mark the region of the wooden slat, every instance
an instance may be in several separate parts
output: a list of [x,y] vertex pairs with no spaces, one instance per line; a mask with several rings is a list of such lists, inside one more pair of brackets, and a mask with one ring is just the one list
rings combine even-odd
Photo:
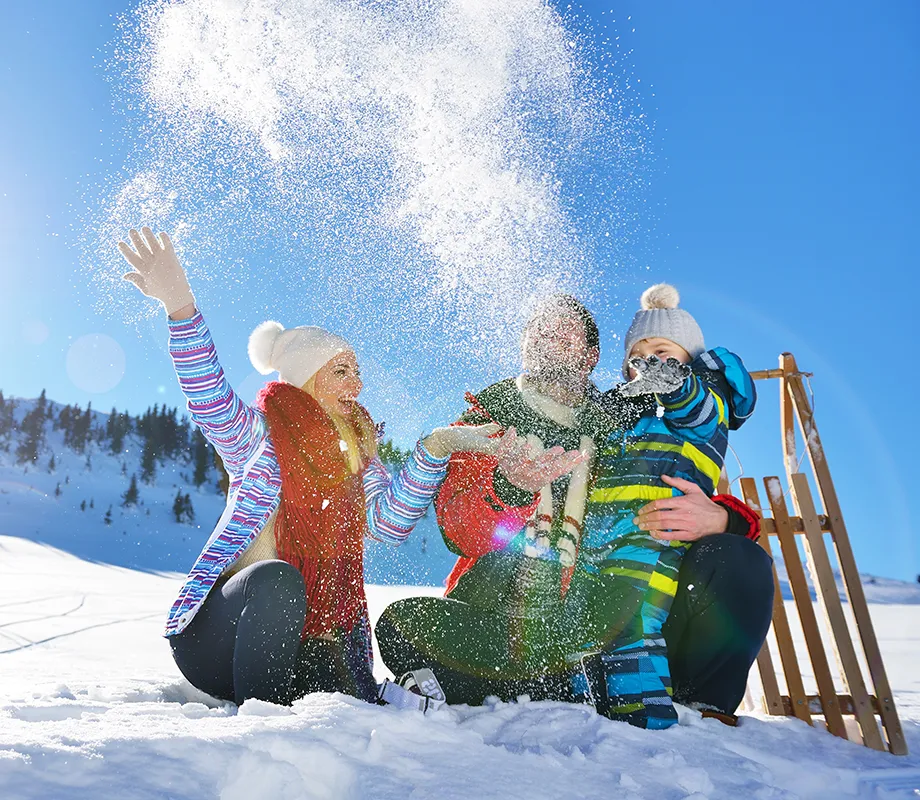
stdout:
[[[794,715],[811,725],[811,718],[806,701],[806,696],[791,633],[777,573],[774,566],[773,571],[774,582],[773,627],[789,694],[792,698]],[[763,517],[762,508],[754,479],[742,477],[741,484],[745,502]],[[772,553],[768,536],[761,536],[759,542],[772,558]],[[779,693],[776,687],[776,694],[772,699],[768,694],[768,704],[772,706]],[[768,693],[766,682],[764,694]],[[775,683],[775,672],[773,682]]]
[[[837,702],[843,714],[848,715],[855,715],[855,705],[852,696],[848,695],[837,695]],[[819,715],[823,713],[822,709],[821,698],[817,695],[807,695],[807,703],[812,714]],[[783,707],[783,715],[788,716],[792,716],[792,703],[790,699],[787,695],[783,695],[780,699]],[[875,710],[878,711],[878,702],[876,697],[870,696],[870,702]]]
[[885,746],[881,736],[843,610],[833,570],[818,523],[813,501],[806,476],[800,472],[790,476],[794,500],[805,527],[805,551],[815,584],[817,598],[835,642],[835,651],[842,676],[845,684],[844,688],[851,696],[852,713],[857,717],[865,744],[873,749],[884,750]]
[[[759,380],[779,378],[783,378],[786,374],[783,369],[779,368],[780,369],[773,369],[753,371],[749,373],[753,380]],[[812,377],[814,373],[809,373],[799,373],[808,377]]]
[[[775,525],[773,520],[769,518],[763,518],[761,522],[761,532],[767,534],[776,535],[776,530]],[[790,516],[790,523],[794,532],[798,534],[805,532],[804,524],[801,516]],[[817,520],[819,525],[819,529],[823,532],[831,533],[831,527],[825,515],[818,515]]]
[[[786,715],[783,705],[773,660],[767,641],[764,641],[756,659],[763,689],[763,703],[766,713],[771,715],[782,716]],[[746,483],[756,500],[756,485],[751,478],[741,478],[742,492]],[[746,500],[760,517],[762,531],[764,520],[758,501],[755,507],[750,500]],[[761,546],[765,544],[766,536],[761,535]],[[769,554],[769,546],[766,550]]]
[[[783,378],[779,381],[780,399],[780,431],[782,448],[786,473],[790,474],[797,471],[797,455],[796,450],[794,413],[791,393],[788,389],[788,382],[784,372]],[[781,370],[783,365],[781,355],[780,364]]]
[[889,750],[896,755],[906,755],[908,751],[877,641],[838,499],[804,386],[794,358],[791,354],[783,354],[782,366],[788,377],[789,386],[800,427],[814,472],[824,511],[828,517],[840,567],[852,612],[856,622],[869,670],[880,705],[880,715],[887,735]]
[[754,380],[760,380],[774,378],[782,378],[784,374],[782,369],[769,369],[765,370],[753,371],[749,373]]
[[804,570],[789,519],[781,483],[778,477],[766,477],[764,483],[772,510],[789,583],[793,593],[819,693],[822,700],[824,717],[830,732],[843,738],[848,738],[843,718],[836,698],[837,694],[827,657],[821,637]]
[[776,675],[776,670],[766,640],[757,657],[757,663],[763,689],[763,701],[766,712],[771,715],[782,716],[786,715],[782,702],[781,695]]

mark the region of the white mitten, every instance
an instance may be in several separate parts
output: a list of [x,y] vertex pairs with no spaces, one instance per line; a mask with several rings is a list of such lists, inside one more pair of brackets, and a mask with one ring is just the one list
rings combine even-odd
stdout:
[[434,458],[444,458],[456,452],[477,452],[493,454],[497,451],[499,440],[489,438],[500,431],[500,425],[493,423],[476,426],[459,425],[437,428],[421,441],[426,449]]

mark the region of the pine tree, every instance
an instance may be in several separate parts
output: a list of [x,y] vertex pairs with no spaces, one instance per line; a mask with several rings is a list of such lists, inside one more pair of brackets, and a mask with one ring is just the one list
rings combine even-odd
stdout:
[[92,418],[91,413],[91,401],[85,411],[81,414],[78,409],[75,409],[75,416],[70,428],[71,432],[69,445],[75,450],[82,453],[90,436]]
[[89,507],[90,509],[94,509],[94,500],[92,497],[89,503]]
[[34,463],[38,458],[39,451],[44,442],[45,404],[37,404],[27,413],[19,427],[23,435],[16,452],[18,463]]
[[49,473],[55,472],[56,466],[55,456],[53,452],[50,458],[48,465],[48,469]]
[[81,501],[80,508],[81,511],[85,511],[86,509],[86,503],[85,499]]
[[112,521],[112,506],[110,504],[103,519],[105,525],[111,525]]
[[378,445],[378,455],[383,463],[390,468],[399,468],[408,461],[411,454],[408,450],[403,450],[397,446],[389,438]]
[[124,507],[132,506],[137,504],[139,497],[139,493],[137,483],[136,476],[132,474],[130,484],[128,488],[122,497],[122,501],[121,505]]
[[155,478],[156,462],[156,450],[152,438],[148,437],[145,440],[141,458],[141,480],[146,484],[152,484]]
[[192,454],[194,465],[193,483],[195,487],[200,487],[207,479],[209,467],[211,463],[210,448],[209,444],[199,428],[196,427],[192,436]]
[[62,493],[61,486],[59,482],[56,485],[54,495],[55,493],[55,497],[60,497]]
[[173,504],[172,509],[176,522],[178,523],[182,521],[182,515],[184,510],[183,497],[180,490],[178,491]]
[[180,489],[174,499],[172,510],[177,523],[185,522],[190,523],[194,522],[195,515],[190,496],[186,493],[184,496]]
[[184,496],[184,510],[186,517],[187,523],[193,523],[195,519],[195,514],[190,496],[187,492]]
[[17,402],[13,399],[4,399],[0,391],[0,447],[3,451],[8,452],[11,438],[14,426],[14,413]]
[[106,430],[110,443],[110,452],[114,455],[120,454],[123,449],[125,436],[127,432],[127,428],[123,416],[118,414],[113,406],[112,411],[107,422]]

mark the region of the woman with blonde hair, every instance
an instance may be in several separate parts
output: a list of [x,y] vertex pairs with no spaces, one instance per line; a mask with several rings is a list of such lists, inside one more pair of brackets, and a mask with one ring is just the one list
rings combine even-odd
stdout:
[[[162,302],[168,316],[170,352],[191,417],[220,455],[231,477],[226,508],[174,601],[165,628],[177,666],[190,683],[210,695],[239,703],[251,698],[286,704],[310,691],[342,691],[372,702],[378,697],[372,670],[371,637],[363,579],[363,539],[366,534],[396,545],[405,540],[442,482],[450,454],[456,451],[495,451],[497,426],[438,428],[417,444],[407,465],[392,480],[377,455],[375,425],[357,399],[362,383],[354,349],[343,338],[317,327],[284,328],[274,321],[261,324],[250,337],[249,353],[254,366],[264,374],[278,371],[278,380],[267,384],[252,407],[241,401],[227,382],[210,335],[167,234],[130,230],[131,246],[119,241],[119,248],[134,270],[123,277],[145,294]],[[550,451],[537,458],[520,449],[510,454],[532,462],[534,470],[563,475],[576,455]]]

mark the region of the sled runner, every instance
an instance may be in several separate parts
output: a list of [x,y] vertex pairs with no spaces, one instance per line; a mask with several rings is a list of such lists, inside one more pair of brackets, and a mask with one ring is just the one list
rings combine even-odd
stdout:
[[[867,605],[842,513],[803,381],[811,374],[800,372],[792,354],[783,353],[779,368],[750,373],[755,380],[779,379],[780,389],[780,424],[791,511],[779,477],[772,476],[762,479],[767,505],[762,505],[756,480],[744,477],[740,479],[742,498],[762,516],[761,546],[772,555],[777,542],[785,564],[797,614],[790,621],[774,567],[775,592],[772,633],[758,656],[760,687],[753,678],[749,683],[749,695],[762,688],[763,708],[770,715],[795,716],[811,725],[817,716],[831,733],[874,749],[905,756],[908,752]],[[801,629],[818,694],[807,694],[792,634],[794,625]],[[824,513],[817,512],[808,476],[798,471],[800,462],[796,456],[796,420],[812,469],[812,478]],[[849,615],[840,599],[832,565],[832,555],[836,559],[848,598]],[[799,551],[801,541],[820,612],[816,614]],[[778,653],[782,672],[779,676],[774,664],[774,653]],[[829,661],[828,650],[833,654],[835,670]],[[728,492],[724,474],[721,492]],[[780,687],[780,676],[785,682],[785,694]],[[857,635],[847,621],[850,615]]]

